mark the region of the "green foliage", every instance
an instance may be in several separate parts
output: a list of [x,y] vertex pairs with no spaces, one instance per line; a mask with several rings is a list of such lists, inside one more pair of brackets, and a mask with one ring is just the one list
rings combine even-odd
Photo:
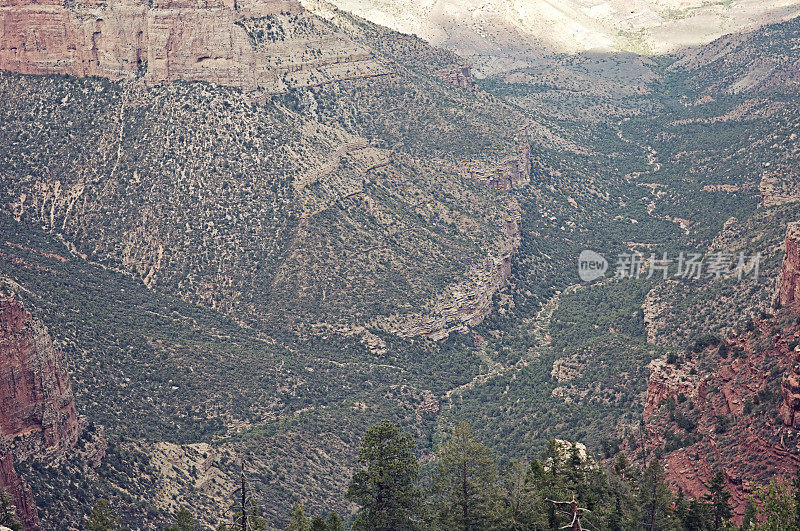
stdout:
[[725,478],[723,472],[718,470],[713,477],[708,487],[709,491],[705,498],[711,507],[713,516],[713,528],[717,530],[721,529],[732,516],[732,507],[730,503],[731,494],[725,488]]
[[471,427],[464,421],[454,427],[450,439],[437,448],[437,472],[434,478],[434,492],[437,500],[435,510],[438,516],[438,523],[445,529],[457,529],[467,531],[484,529],[490,526],[493,511],[499,494],[497,482],[498,476],[497,465],[491,454],[489,448],[477,441]]
[[651,531],[668,528],[673,520],[671,505],[673,501],[672,494],[666,482],[666,475],[663,467],[658,459],[653,459],[644,472],[639,487],[638,498],[640,513],[640,523],[644,529]]
[[13,499],[5,490],[0,489],[0,526],[4,526],[9,528],[13,531],[23,531],[23,527],[22,524],[17,517],[14,510]]
[[285,529],[287,531],[311,531],[312,527],[311,522],[305,514],[302,504],[297,503],[292,513],[288,524]]
[[195,531],[197,528],[197,524],[191,513],[187,508],[182,506],[177,512],[175,516],[175,523],[171,524],[164,528],[164,531]]
[[790,486],[776,479],[772,479],[768,485],[757,486],[754,497],[759,524],[755,524],[755,529],[766,531],[795,531],[799,529],[797,521],[797,507],[794,493]]
[[88,531],[112,531],[120,529],[120,518],[116,516],[107,500],[103,499],[99,499],[94,505],[88,519],[87,526]]
[[382,424],[370,427],[363,436],[357,458],[363,469],[355,473],[347,491],[347,499],[358,504],[360,508],[353,525],[354,529],[369,531],[408,530],[417,529],[420,509],[420,492],[415,486],[419,470],[419,464],[413,454],[414,442],[410,435],[402,431],[401,427],[385,420]]

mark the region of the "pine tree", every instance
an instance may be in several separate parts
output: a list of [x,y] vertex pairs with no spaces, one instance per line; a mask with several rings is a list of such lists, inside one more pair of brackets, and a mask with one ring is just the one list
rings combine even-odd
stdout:
[[639,502],[642,515],[642,525],[649,531],[666,528],[670,518],[670,506],[672,502],[671,492],[665,480],[666,475],[663,467],[658,459],[653,459],[643,474],[639,490]]
[[354,474],[347,492],[347,498],[361,506],[353,525],[353,529],[371,531],[402,531],[416,528],[421,501],[419,492],[415,485],[419,471],[419,463],[413,454],[414,442],[410,435],[403,432],[398,425],[386,421],[369,429],[363,437],[358,455],[359,461],[364,469]]
[[617,459],[614,464],[614,471],[616,475],[623,479],[629,479],[631,474],[631,467],[629,461],[624,453],[620,453]]
[[344,525],[342,520],[338,513],[335,512],[331,512],[328,517],[326,521],[328,531],[344,531]]
[[713,512],[710,505],[698,499],[694,499],[689,502],[685,521],[683,522],[687,530],[703,530],[710,529],[713,524]]
[[723,523],[732,516],[732,508],[730,504],[731,494],[725,490],[725,479],[722,471],[718,470],[714,476],[709,486],[709,494],[704,497],[711,505],[713,513],[713,527],[716,531],[722,529]]
[[288,531],[311,531],[312,527],[308,518],[305,514],[303,505],[297,502],[291,515],[289,523],[285,529]]
[[462,421],[455,427],[450,440],[440,446],[437,453],[439,458],[434,486],[438,499],[438,517],[446,529],[470,530],[485,529],[489,524],[493,507],[497,501],[498,489],[497,482],[498,478],[497,465],[488,447],[477,441],[470,425]]
[[310,528],[311,531],[328,531],[327,523],[323,517],[318,515],[311,519]]
[[675,503],[675,512],[676,516],[681,523],[686,527],[687,526],[688,510],[688,506],[683,489],[679,486],[678,493]]
[[164,531],[194,531],[197,529],[197,525],[193,517],[187,508],[181,507],[176,514],[176,520],[175,524],[167,526]]
[[112,531],[120,529],[120,519],[114,514],[108,501],[104,499],[99,499],[94,505],[87,524],[88,531]]
[[512,460],[503,471],[502,496],[503,504],[500,527],[510,530],[522,530],[544,528],[547,523],[545,512],[541,497],[534,491],[533,476],[530,465],[520,460]]

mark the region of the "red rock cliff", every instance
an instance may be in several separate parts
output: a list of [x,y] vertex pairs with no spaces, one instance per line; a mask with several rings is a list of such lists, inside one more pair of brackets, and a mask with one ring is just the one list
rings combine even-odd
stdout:
[[26,529],[39,529],[40,524],[38,515],[31,491],[25,481],[18,476],[14,467],[13,458],[13,454],[7,454],[0,457],[0,487],[8,493],[13,499],[17,509],[16,513],[24,525]]
[[661,360],[653,362],[645,412],[646,446],[649,457],[662,450],[668,479],[676,491],[679,486],[689,497],[697,498],[707,494],[707,485],[716,470],[722,470],[726,479],[726,487],[732,494],[735,518],[741,520],[747,499],[756,484],[765,484],[773,477],[791,478],[800,465],[800,433],[797,428],[800,423],[800,389],[800,370],[794,345],[800,338],[800,308],[793,306],[782,310],[774,317],[758,321],[723,340],[725,347],[712,346],[699,353],[686,353],[674,365]]
[[777,299],[783,307],[800,301],[800,222],[795,222],[788,225],[785,241],[785,255],[783,263],[782,271],[777,290]]
[[0,487],[8,489],[14,496],[21,517],[31,527],[39,524],[30,492],[14,471],[13,460],[23,460],[33,456],[43,457],[61,454],[74,446],[79,434],[76,412],[68,375],[61,351],[55,347],[44,325],[27,312],[17,297],[0,292],[0,403],[4,405],[0,411]]

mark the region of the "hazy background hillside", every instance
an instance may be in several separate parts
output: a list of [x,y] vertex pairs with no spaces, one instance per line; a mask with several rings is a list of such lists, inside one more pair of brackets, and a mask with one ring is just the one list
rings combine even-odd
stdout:
[[[800,13],[800,3],[790,0],[731,0],[721,1],[699,0],[608,0],[573,0],[557,1],[535,0],[418,0],[404,1],[382,0],[331,0],[336,6],[372,21],[404,33],[414,34],[431,43],[454,51],[471,60],[479,70],[487,74],[535,63],[537,58],[555,53],[573,53],[587,51],[628,51],[647,54],[662,54],[709,42],[723,35],[790,18]],[[306,0],[309,6],[315,5],[314,0]]]

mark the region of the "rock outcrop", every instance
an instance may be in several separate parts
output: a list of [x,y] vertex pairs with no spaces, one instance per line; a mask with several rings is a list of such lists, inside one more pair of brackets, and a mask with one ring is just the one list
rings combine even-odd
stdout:
[[251,90],[261,88],[278,93],[290,86],[306,86],[347,78],[373,75],[382,71],[370,54],[341,34],[315,30],[313,16],[306,12],[297,0],[111,0],[89,0],[66,4],[52,0],[0,0],[0,69],[27,74],[66,74],[76,76],[99,76],[117,80],[141,75],[148,84],[178,80],[211,82]]
[[798,365],[797,353],[796,351],[794,365],[791,371],[784,376],[781,386],[781,390],[782,402],[780,410],[780,416],[785,426],[800,430],[800,365]]
[[73,396],[66,367],[60,350],[54,346],[52,340],[43,324],[26,311],[16,295],[1,295],[0,300],[0,401],[4,406],[0,414],[0,451],[13,451],[17,459],[24,459],[30,456],[63,451],[73,446],[77,439],[79,430]]
[[663,455],[668,480],[676,491],[680,487],[688,497],[697,498],[706,494],[709,480],[720,469],[724,474],[737,521],[743,516],[747,499],[757,485],[766,483],[774,476],[790,478],[800,466],[797,454],[800,444],[800,373],[795,346],[800,339],[797,306],[782,309],[775,317],[748,324],[721,341],[724,347],[713,345],[700,352],[688,351],[670,363],[661,359],[652,364],[645,411],[645,442],[648,458],[659,452]]
[[766,207],[778,206],[793,203],[800,202],[800,176],[797,169],[792,167],[766,173],[763,175],[759,183],[759,190],[761,197],[762,204]]
[[74,446],[79,434],[78,421],[68,375],[61,351],[55,347],[44,325],[25,310],[17,295],[0,293],[0,403],[4,404],[0,412],[0,487],[9,491],[14,497],[19,516],[29,528],[38,528],[38,517],[31,493],[24,481],[18,477],[12,462],[33,457],[52,457],[60,455]]
[[488,256],[483,264],[473,269],[468,275],[467,280],[450,286],[436,301],[431,311],[424,314],[413,314],[401,317],[395,316],[378,319],[376,326],[401,337],[427,336],[435,340],[445,339],[453,331],[467,332],[470,326],[476,326],[491,313],[494,295],[504,287],[511,275],[511,261],[521,242],[519,226],[521,213],[517,210],[504,220],[502,229],[505,237],[500,243],[497,254]]
[[0,455],[0,487],[8,493],[14,501],[17,516],[26,528],[35,530],[40,528],[40,523],[38,513],[33,498],[32,493],[26,482],[18,475],[14,467],[14,460],[12,454]]
[[800,222],[797,222],[788,224],[785,241],[785,255],[782,268],[781,276],[778,282],[776,297],[778,302],[783,306],[790,305],[800,300]]
[[517,135],[517,153],[498,162],[492,162],[480,160],[471,162],[459,169],[461,173],[468,177],[485,183],[503,192],[525,188],[531,181],[532,157],[529,134],[523,130]]
[[471,65],[467,64],[462,64],[460,65],[456,65],[448,69],[440,71],[438,74],[440,78],[453,84],[463,88],[473,88],[474,84],[471,72]]

